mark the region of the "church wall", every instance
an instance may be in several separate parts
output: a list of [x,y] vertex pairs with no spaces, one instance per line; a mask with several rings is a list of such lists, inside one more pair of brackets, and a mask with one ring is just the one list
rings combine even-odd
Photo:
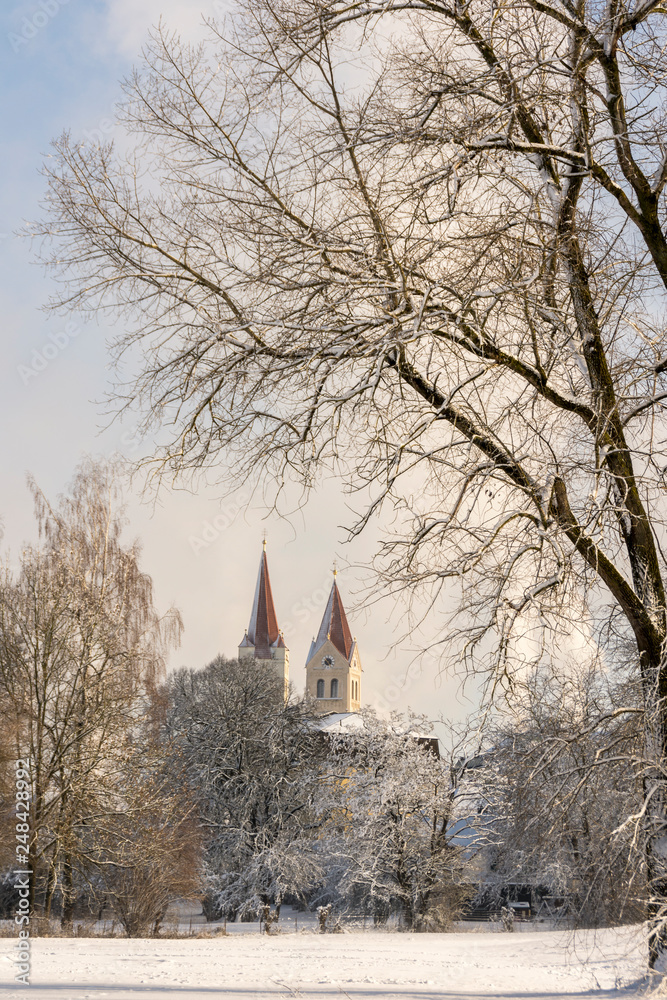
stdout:
[[[357,684],[360,696],[361,678],[361,668],[356,650],[351,665],[329,639],[316,652],[306,665],[306,694],[309,698],[315,711],[321,713],[358,711],[360,707],[360,698],[352,699],[353,681]],[[331,683],[334,679],[338,680],[339,697],[335,698],[330,697]],[[325,692],[324,698],[317,698],[317,680],[324,680]],[[329,657],[333,659],[333,666],[324,666],[322,661]]]

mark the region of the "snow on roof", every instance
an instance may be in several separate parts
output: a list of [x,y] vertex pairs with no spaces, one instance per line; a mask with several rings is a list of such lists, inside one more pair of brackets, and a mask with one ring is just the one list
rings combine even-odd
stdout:
[[313,722],[313,726],[323,732],[351,732],[358,731],[364,728],[364,721],[362,716],[357,713],[349,712],[351,713],[330,713],[321,717]]

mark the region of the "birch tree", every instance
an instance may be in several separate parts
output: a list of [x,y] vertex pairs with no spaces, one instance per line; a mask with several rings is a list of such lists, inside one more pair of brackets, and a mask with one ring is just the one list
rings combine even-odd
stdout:
[[67,284],[59,303],[67,308],[108,309],[124,319],[113,352],[142,359],[132,384],[118,389],[119,403],[143,405],[146,423],[172,428],[156,457],[158,470],[184,475],[212,467],[280,486],[289,478],[310,488],[322,474],[340,473],[364,502],[357,529],[384,505],[393,511],[395,529],[381,557],[379,570],[390,591],[404,589],[436,609],[451,579],[461,586],[460,646],[474,668],[488,670],[492,687],[511,683],[519,639],[559,638],[606,617],[633,638],[645,709],[644,817],[651,920],[650,965],[661,969],[667,937],[666,631],[664,564],[660,543],[664,513],[663,410],[667,396],[667,347],[662,317],[667,279],[664,13],[659,0],[528,0],[520,6],[479,0],[261,1],[240,12],[233,32],[211,23],[202,46],[191,48],[159,29],[128,85],[124,114],[131,153],[119,156],[110,145],[84,147],[64,135],[47,164],[49,221],[37,230],[56,239],[51,261]]
[[151,578],[138,568],[138,547],[121,543],[120,484],[112,466],[84,461],[76,472],[71,493],[52,505],[34,482],[30,482],[41,541],[22,550],[17,572],[5,564],[0,581],[0,700],[6,757],[30,760],[29,858],[31,907],[48,916],[55,895],[61,898],[63,924],[71,923],[74,909],[76,873],[92,834],[117,807],[111,799],[126,775],[128,739],[149,708],[149,698],[164,669],[166,649],[180,636],[180,617],[173,609],[160,617],[153,605]]

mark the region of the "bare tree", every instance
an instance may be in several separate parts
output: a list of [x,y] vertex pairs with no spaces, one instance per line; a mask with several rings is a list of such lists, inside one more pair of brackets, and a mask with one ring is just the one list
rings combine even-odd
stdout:
[[76,472],[71,493],[52,506],[35,484],[30,483],[42,542],[23,549],[17,572],[5,566],[0,584],[0,699],[6,755],[30,760],[30,832],[31,906],[35,904],[48,916],[56,890],[62,901],[62,921],[69,924],[73,916],[75,869],[81,853],[81,831],[88,833],[113,809],[106,798],[125,771],[127,737],[149,709],[151,691],[163,673],[166,648],[180,636],[180,617],[173,609],[161,618],[153,607],[152,580],[138,568],[138,546],[124,546],[121,541],[120,484],[112,466],[85,461]]
[[125,743],[125,766],[116,781],[112,793],[107,792],[104,823],[94,824],[83,832],[80,854],[85,875],[99,903],[110,906],[129,937],[157,935],[170,905],[181,899],[201,897],[203,884],[201,851],[202,841],[195,804],[182,775],[176,774],[163,742],[156,738],[149,725],[139,736]]
[[358,528],[384,503],[395,505],[397,527],[380,568],[390,590],[405,588],[436,606],[450,579],[462,583],[464,651],[495,682],[512,680],[517,638],[568,635],[574,622],[612,615],[634,639],[646,713],[644,803],[651,920],[650,965],[661,968],[667,903],[667,696],[665,567],[659,544],[664,505],[662,447],[667,347],[661,313],[667,281],[664,193],[667,177],[663,11],[660,1],[588,3],[583,0],[528,0],[520,6],[424,0],[271,4],[252,4],[228,41],[213,24],[206,43],[193,50],[159,29],[128,89],[124,120],[136,143],[133,155],[118,158],[109,146],[85,148],[63,137],[48,168],[50,221],[41,231],[57,239],[52,262],[72,284],[61,300],[68,307],[117,310],[129,324],[114,346],[119,356],[138,347],[144,362],[132,386],[119,390],[120,401],[142,401],[147,423],[170,421],[176,432],[158,455],[159,466],[182,474],[224,461],[234,474],[315,483],[318,471],[339,471],[370,500]]
[[482,823],[489,836],[484,883],[486,893],[501,892],[508,884],[532,886],[564,900],[560,911],[575,926],[602,926],[641,920],[644,912],[646,887],[640,818],[642,813],[642,699],[635,679],[628,683],[622,673],[600,678],[596,663],[558,663],[535,670],[516,693],[512,705],[485,729],[486,752],[479,755],[469,773],[469,784],[477,789],[483,807],[472,824]]

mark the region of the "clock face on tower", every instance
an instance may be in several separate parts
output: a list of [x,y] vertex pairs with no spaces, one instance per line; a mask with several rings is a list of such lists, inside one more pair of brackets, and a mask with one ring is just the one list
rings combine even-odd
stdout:
[[324,667],[329,668],[334,667],[334,657],[327,653],[322,659],[322,663]]

